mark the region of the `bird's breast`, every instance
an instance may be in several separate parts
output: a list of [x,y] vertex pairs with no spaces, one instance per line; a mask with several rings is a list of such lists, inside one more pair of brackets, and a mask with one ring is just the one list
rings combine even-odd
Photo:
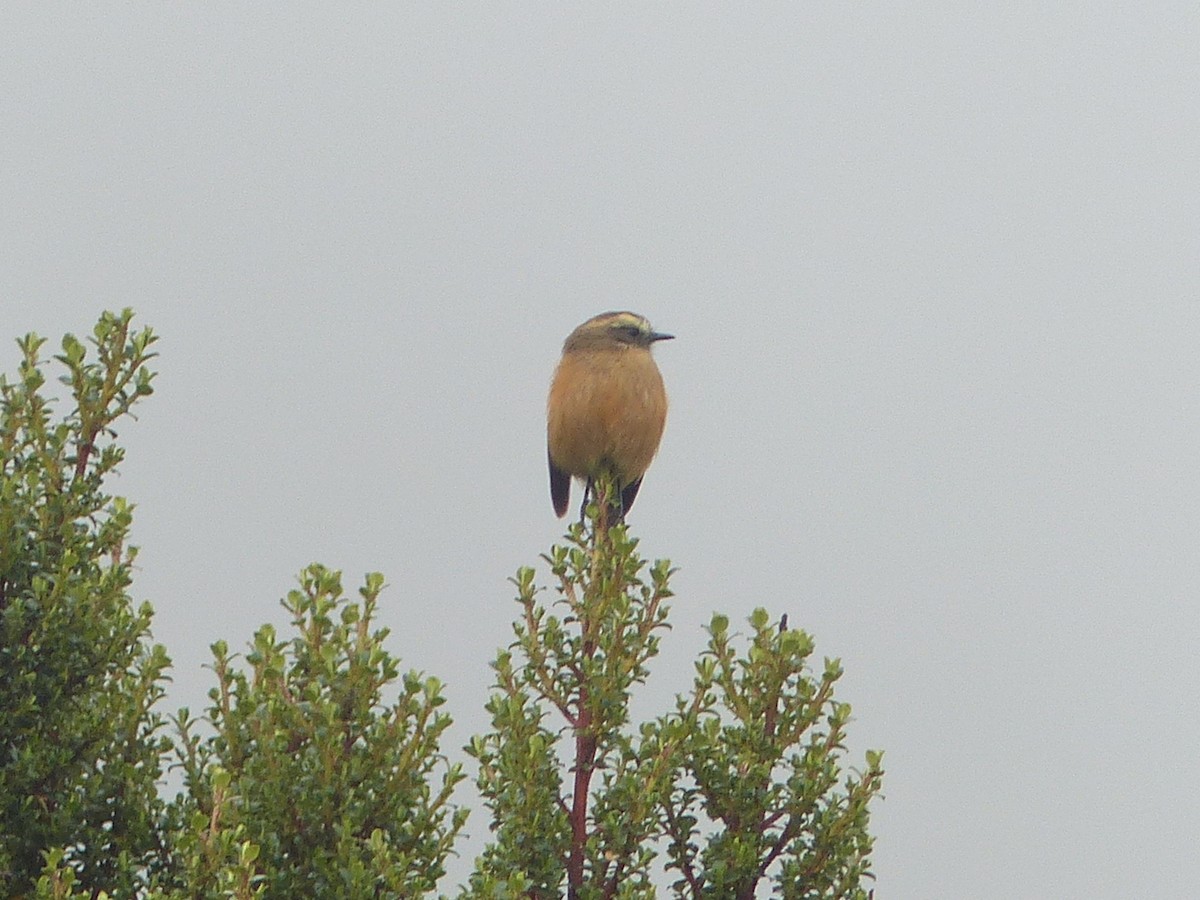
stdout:
[[645,473],[658,447],[666,419],[667,399],[660,373],[649,351],[625,348],[617,351],[569,353],[563,357],[553,379],[548,405],[548,438],[550,454],[556,465],[573,475],[586,476],[596,474],[601,467],[611,466],[624,482]]

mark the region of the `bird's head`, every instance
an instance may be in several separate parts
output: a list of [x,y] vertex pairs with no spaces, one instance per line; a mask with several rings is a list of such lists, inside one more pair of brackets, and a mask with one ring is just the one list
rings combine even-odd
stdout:
[[673,339],[673,335],[655,332],[647,318],[628,311],[605,312],[584,322],[571,333],[564,345],[564,353],[593,349],[617,349],[625,347],[637,347],[647,349],[656,341]]

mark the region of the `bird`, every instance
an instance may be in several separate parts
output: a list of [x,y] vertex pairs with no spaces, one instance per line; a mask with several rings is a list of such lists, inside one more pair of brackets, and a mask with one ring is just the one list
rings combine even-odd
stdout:
[[584,512],[596,478],[604,474],[614,479],[619,498],[614,519],[619,522],[633,505],[645,474],[658,449],[666,421],[668,402],[661,374],[650,352],[656,342],[673,339],[674,335],[656,332],[645,317],[628,311],[613,311],[594,316],[575,328],[564,342],[562,356],[554,373],[547,402],[547,452],[552,505],[559,518],[567,512],[572,476],[585,480]]

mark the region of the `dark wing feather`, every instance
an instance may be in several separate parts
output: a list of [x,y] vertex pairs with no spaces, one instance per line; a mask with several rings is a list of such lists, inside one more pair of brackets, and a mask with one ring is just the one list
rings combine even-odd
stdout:
[[548,451],[548,461],[551,493],[553,505],[556,513],[559,518],[564,516],[568,508],[571,476],[566,472],[558,468],[550,457]]
[[624,487],[621,492],[621,500],[623,513],[627,514],[631,508],[640,488],[643,478],[639,477]]

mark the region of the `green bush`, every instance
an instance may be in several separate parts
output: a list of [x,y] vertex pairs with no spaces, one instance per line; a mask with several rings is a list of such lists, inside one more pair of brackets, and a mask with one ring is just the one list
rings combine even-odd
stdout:
[[104,481],[122,459],[123,451],[112,441],[114,425],[138,399],[151,393],[152,375],[146,367],[154,337],[149,330],[131,333],[129,312],[102,317],[92,336],[98,359],[87,363],[84,344],[68,334],[59,355],[74,404],[60,419],[42,392],[44,381],[39,356],[44,341],[32,334],[18,342],[23,356],[16,381],[0,381],[0,769],[0,894],[13,897],[29,890],[44,865],[43,852],[59,846],[83,883],[125,896],[137,892],[161,857],[163,808],[157,789],[167,742],[154,704],[161,698],[168,660],[162,647],[149,644],[150,608],[135,606],[127,593],[136,551],[126,543],[133,507],[104,493]]
[[[0,384],[0,896],[48,898],[403,898],[433,895],[468,815],[453,799],[464,773],[439,746],[449,722],[439,679],[401,670],[375,620],[383,576],[369,574],[356,599],[343,594],[340,572],[310,565],[283,602],[292,620],[288,636],[260,627],[242,657],[214,643],[212,703],[200,719],[183,710],[170,721],[157,710],[168,679],[168,655],[150,640],[151,609],[128,595],[135,550],[127,542],[133,507],[102,488],[123,457],[114,428],[152,388],[153,332],[134,330],[130,310],[103,314],[86,345],[68,334],[58,356],[72,400],[61,417],[46,396],[40,337],[25,336],[16,380]],[[556,583],[552,607],[540,604],[534,569],[518,571],[515,641],[495,659],[496,686],[486,706],[492,725],[465,749],[478,765],[477,784],[491,817],[491,836],[460,898],[650,898],[668,889],[676,897],[752,898],[763,885],[787,898],[867,898],[870,869],[869,803],[881,788],[881,754],[869,752],[863,771],[842,772],[848,706],[832,697],[841,668],[835,659],[812,672],[813,640],[755,611],[744,638],[733,633],[725,616],[713,616],[692,691],[654,721],[630,722],[631,693],[647,680],[668,621],[671,566],[643,561],[626,526],[596,522],[613,487],[601,481],[590,515],[544,558]],[[162,797],[167,766],[181,770],[184,790],[170,801]]]

